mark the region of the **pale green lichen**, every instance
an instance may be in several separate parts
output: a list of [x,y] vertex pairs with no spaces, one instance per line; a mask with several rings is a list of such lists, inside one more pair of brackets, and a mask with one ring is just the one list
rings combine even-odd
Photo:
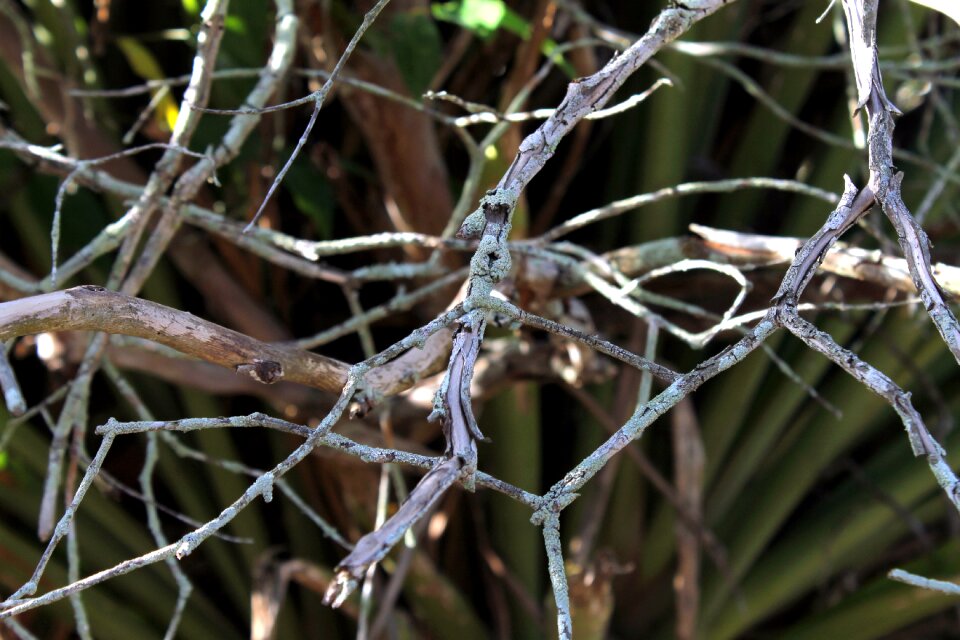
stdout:
[[191,532],[182,537],[178,546],[175,552],[175,557],[180,560],[192,553],[199,541],[198,536],[196,532]]
[[358,385],[357,389],[354,395],[353,401],[362,407],[367,407],[371,408],[379,405],[385,397],[382,391],[374,387],[369,387],[365,385]]
[[[492,207],[507,207],[507,232],[509,231],[509,220],[520,195],[520,190],[514,186],[513,188],[499,188],[488,191],[485,196],[481,198],[479,207],[468,215],[462,223],[457,235],[462,238],[467,239],[480,238],[488,222],[486,210]],[[507,233],[500,234],[505,238]]]
[[275,477],[272,472],[265,473],[256,480],[250,488],[254,491],[260,493],[265,503],[271,502],[273,498],[274,481]]
[[483,204],[498,205],[505,205],[509,207],[511,211],[519,198],[520,190],[516,187],[498,188],[487,192],[485,196],[481,199],[481,209]]
[[347,378],[347,385],[354,385],[359,386],[363,381],[366,375],[372,368],[366,361],[362,361],[351,366]]
[[[476,288],[479,279],[487,280],[488,284],[498,282],[509,274],[512,264],[510,253],[504,242],[492,236],[485,236],[480,242],[476,252],[471,260],[471,272],[473,276],[473,283]],[[505,237],[510,229],[505,229],[503,236]],[[476,290],[472,293],[481,293]],[[484,293],[489,295],[489,290]]]
[[428,417],[428,421],[432,422],[445,420],[447,416],[447,411],[445,399],[449,388],[449,368],[442,380],[441,384],[434,397],[434,406],[432,411]]
[[467,239],[471,239],[480,237],[486,224],[486,218],[482,206],[469,214],[464,220],[457,235],[462,238]]

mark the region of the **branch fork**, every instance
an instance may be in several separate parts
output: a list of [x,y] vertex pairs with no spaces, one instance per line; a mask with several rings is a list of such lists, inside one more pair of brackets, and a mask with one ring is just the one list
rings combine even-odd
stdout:
[[381,561],[406,531],[429,512],[441,497],[458,481],[469,491],[475,490],[477,467],[477,440],[484,440],[473,412],[470,387],[486,324],[486,301],[492,296],[495,285],[509,274],[511,261],[507,240],[510,228],[509,219],[518,194],[492,190],[482,199],[480,207],[465,219],[457,235],[464,239],[481,239],[472,260],[467,297],[454,320],[457,327],[452,339],[452,349],[446,375],[436,397],[430,420],[441,419],[446,442],[445,458],[423,477],[397,512],[378,529],[362,537],[353,550],[336,568],[336,577],[324,597],[325,604],[338,607],[362,580],[369,567]]

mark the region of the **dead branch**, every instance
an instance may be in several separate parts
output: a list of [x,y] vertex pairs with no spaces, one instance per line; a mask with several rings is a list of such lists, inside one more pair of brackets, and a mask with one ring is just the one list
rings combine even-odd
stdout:
[[268,344],[186,313],[159,304],[113,292],[98,286],[82,286],[63,291],[31,297],[0,304],[0,340],[50,331],[69,330],[84,330],[127,335],[151,340],[211,363],[230,368],[259,382],[269,384],[282,380],[297,382],[335,393],[346,383],[348,366],[337,361],[312,353]]

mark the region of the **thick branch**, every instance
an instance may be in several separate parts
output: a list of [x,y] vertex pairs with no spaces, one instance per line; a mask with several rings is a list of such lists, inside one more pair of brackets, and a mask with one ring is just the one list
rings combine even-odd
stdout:
[[[733,264],[772,265],[789,263],[805,241],[800,238],[769,236],[714,229],[698,225],[691,225],[690,229],[703,239],[702,250],[717,253],[711,259]],[[917,288],[909,276],[907,260],[878,252],[851,246],[838,242],[826,254],[820,266],[821,271],[894,289],[906,293],[917,293]],[[942,263],[931,265],[941,288],[951,296],[960,296],[960,268]],[[618,256],[622,255],[629,260],[628,248],[614,252]],[[633,272],[620,269],[629,274]]]
[[[302,384],[335,394],[340,393],[346,383],[350,364],[283,344],[263,342],[182,311],[94,286],[81,286],[66,290],[0,303],[0,341],[22,336],[52,331],[87,330],[138,337],[170,347],[180,352],[249,376],[258,383],[271,384],[281,380]],[[367,374],[364,399],[393,395],[410,387],[418,380],[432,372],[410,370],[420,350],[412,350],[414,360],[401,357],[385,363]]]
[[886,96],[877,60],[875,27],[876,21],[876,0],[843,0],[858,90],[858,106],[865,107],[869,122],[869,158],[870,176],[869,187],[895,228],[913,280],[930,317],[955,359],[960,363],[960,324],[947,304],[933,275],[929,250],[929,239],[902,200],[900,188],[902,174],[895,171],[893,163],[893,148],[894,116],[901,113]]
[[261,342],[245,335],[183,312],[159,304],[113,292],[97,286],[82,286],[62,291],[31,297],[0,304],[0,340],[57,330],[86,330],[134,336],[154,341],[200,359],[245,373],[257,381],[268,384],[282,380],[301,383],[334,393],[339,392],[347,382],[348,365],[320,355]]

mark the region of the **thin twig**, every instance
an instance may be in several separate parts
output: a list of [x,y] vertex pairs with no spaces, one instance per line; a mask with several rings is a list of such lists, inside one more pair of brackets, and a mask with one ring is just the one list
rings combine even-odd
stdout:
[[[309,102],[313,102],[313,110],[306,126],[293,151],[288,159],[276,176],[253,217],[244,230],[248,231],[253,228],[274,193],[281,183],[305,144],[316,122],[317,118],[326,98],[343,68],[366,31],[372,24],[389,0],[380,0],[365,14],[361,24],[349,42],[323,86],[308,96],[281,106],[287,108]],[[231,112],[223,110],[207,110],[212,113],[231,113],[235,115],[248,115],[268,113],[278,108],[269,108],[236,110]]]
[[951,582],[924,577],[899,569],[894,569],[887,574],[889,578],[909,585],[942,593],[947,595],[960,596],[960,586]]
[[0,342],[0,389],[2,389],[5,405],[10,414],[16,417],[22,416],[26,412],[27,408],[26,403],[8,358],[6,345]]
[[573,626],[570,609],[569,594],[565,565],[563,559],[560,535],[559,514],[551,514],[542,524],[544,543],[548,561],[548,572],[554,596],[554,600],[557,610],[557,628],[559,640],[571,640],[573,636]]

